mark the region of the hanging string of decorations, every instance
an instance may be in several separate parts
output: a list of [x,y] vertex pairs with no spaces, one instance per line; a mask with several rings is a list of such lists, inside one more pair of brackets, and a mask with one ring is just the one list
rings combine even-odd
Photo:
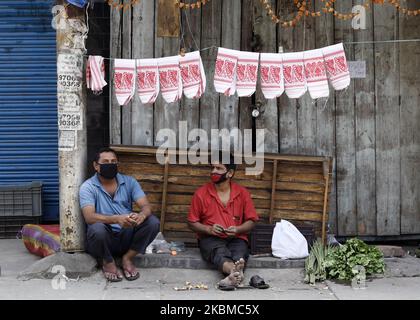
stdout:
[[[309,9],[310,3],[306,0],[293,0],[294,3],[297,9],[297,11],[293,19],[286,21],[283,20],[275,14],[275,10],[271,7],[270,0],[259,0],[264,7],[268,15],[274,23],[279,24],[283,27],[295,27],[300,21],[304,16],[319,17],[321,16],[321,12],[328,14],[331,14],[338,19],[343,20],[349,20],[353,18],[359,14],[353,12],[349,13],[344,13],[337,11],[334,7],[334,3],[338,0],[321,0],[324,4],[323,8],[319,11],[314,11]],[[366,9],[370,9],[370,3],[382,5],[387,1],[388,4],[392,5],[401,13],[410,16],[416,16],[420,15],[420,9],[415,10],[411,10],[406,8],[402,8],[400,0],[366,0],[364,4],[360,4]]]
[[[405,8],[404,9],[401,5],[400,0],[388,0],[388,2],[396,8],[400,13],[410,16],[416,16],[420,15],[420,9],[412,10]],[[382,0],[383,3],[384,0]],[[377,1],[379,0],[375,0]]]
[[[288,20],[284,20],[277,16],[274,9],[272,8],[270,0],[260,0],[268,15],[275,24],[279,24],[283,27],[295,27],[304,16],[320,17],[322,12],[328,14],[334,15],[337,19],[344,20],[349,20],[354,18],[359,13],[343,13],[335,10],[334,5],[338,0],[319,0],[324,4],[321,11],[310,10],[310,1],[306,0],[293,0],[295,6],[297,10],[294,14],[292,19]],[[394,6],[399,13],[409,16],[420,16],[420,9],[414,10],[402,7],[400,0],[366,0],[365,3],[361,5],[367,9],[370,9],[370,3],[381,5],[387,3]],[[184,10],[193,9],[199,9],[212,0],[199,0],[192,3],[188,3],[182,0],[174,0],[177,7]],[[124,11],[140,2],[140,0],[132,0],[125,3],[121,0],[104,0],[112,7],[119,10],[123,9]]]
[[124,11],[135,5],[139,3],[140,0],[132,0],[128,2],[124,3],[123,4],[123,0],[105,0],[108,4],[111,7],[115,9],[120,10],[122,9]]
[[177,0],[175,1],[175,5],[181,9],[185,9],[186,10],[191,8],[192,9],[198,9],[205,5],[207,3],[211,1],[209,0],[200,0],[193,3],[187,3],[183,1]]

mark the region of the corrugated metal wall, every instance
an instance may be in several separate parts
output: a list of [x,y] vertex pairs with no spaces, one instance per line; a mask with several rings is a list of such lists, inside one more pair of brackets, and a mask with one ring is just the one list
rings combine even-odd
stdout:
[[0,0],[0,184],[4,185],[26,182],[34,180],[43,181],[44,210],[42,215],[45,220],[58,220],[58,171],[56,73],[56,45],[55,30],[51,27],[53,1],[41,0],[43,1],[16,0],[10,1]]

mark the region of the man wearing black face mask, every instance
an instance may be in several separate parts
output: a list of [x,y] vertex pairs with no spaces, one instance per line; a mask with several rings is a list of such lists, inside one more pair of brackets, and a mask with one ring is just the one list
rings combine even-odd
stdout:
[[[221,290],[231,290],[238,286],[244,279],[243,272],[248,255],[248,239],[247,235],[253,228],[258,217],[249,192],[243,187],[231,181],[236,169],[233,155],[224,155],[230,160],[212,163],[211,182],[203,186],[196,191],[193,197],[188,217],[189,227],[198,234],[199,246],[203,258],[216,266],[226,277],[217,284]],[[223,152],[219,152],[219,160],[223,159]]]
[[[159,220],[151,212],[151,208],[146,196],[137,181],[132,177],[118,173],[118,160],[115,152],[109,148],[102,148],[97,154],[93,164],[96,174],[82,184],[79,192],[80,204],[85,221],[87,225],[86,251],[96,258],[101,264],[106,279],[113,282],[121,281],[123,276],[128,280],[135,280],[140,276],[133,262],[133,258],[139,253],[145,253],[145,249],[154,239],[159,231]],[[114,260],[114,256],[122,256],[122,264],[123,274],[118,269]],[[141,213],[133,212],[132,207],[134,201],[141,209]]]

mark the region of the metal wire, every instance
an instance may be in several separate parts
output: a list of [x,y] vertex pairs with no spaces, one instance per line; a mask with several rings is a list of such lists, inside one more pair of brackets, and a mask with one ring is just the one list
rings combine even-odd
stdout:
[[[402,39],[400,40],[394,40],[374,41],[364,41],[350,42],[346,42],[342,43],[345,45],[350,45],[369,44],[379,44],[398,43],[405,43],[420,42],[420,39]],[[200,49],[199,51],[205,51],[213,49],[213,48],[217,50],[218,46],[212,46]],[[121,59],[121,58],[104,57],[104,59],[110,60]],[[87,57],[90,55],[85,55],[83,56]],[[139,59],[141,58],[136,58]]]

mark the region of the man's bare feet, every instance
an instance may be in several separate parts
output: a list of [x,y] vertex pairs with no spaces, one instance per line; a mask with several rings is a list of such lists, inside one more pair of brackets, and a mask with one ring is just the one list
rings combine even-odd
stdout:
[[133,262],[131,258],[126,256],[123,256],[122,259],[122,265],[125,278],[130,281],[138,279],[140,275]]
[[123,277],[121,273],[118,269],[114,261],[109,263],[103,262],[103,268],[102,266],[103,273],[106,279],[111,282],[117,282],[121,281]]
[[244,279],[244,274],[245,260],[243,258],[239,258],[241,259],[236,262],[235,261],[235,266],[234,270],[240,274],[240,278],[241,278],[240,282],[242,282]]
[[239,272],[233,272],[225,278],[220,281],[219,282],[218,284],[219,288],[228,287],[237,287],[240,283],[241,280]]

